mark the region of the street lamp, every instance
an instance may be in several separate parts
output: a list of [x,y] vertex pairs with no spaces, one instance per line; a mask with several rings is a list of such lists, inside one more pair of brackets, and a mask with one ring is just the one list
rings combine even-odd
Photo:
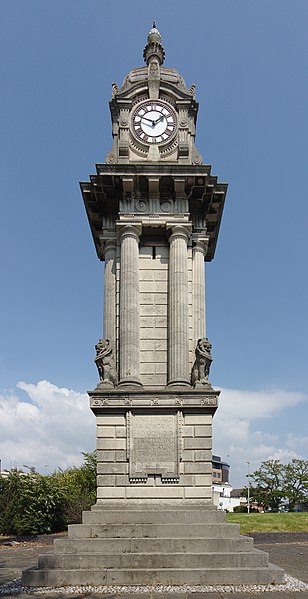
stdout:
[[250,513],[250,478],[249,467],[250,463],[251,462],[247,461],[248,468],[248,472],[247,476],[248,480],[247,489],[247,512]]

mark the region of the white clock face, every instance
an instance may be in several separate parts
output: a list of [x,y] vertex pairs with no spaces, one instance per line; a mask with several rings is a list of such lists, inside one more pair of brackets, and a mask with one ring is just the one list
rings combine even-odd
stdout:
[[166,143],[174,135],[176,128],[176,116],[174,111],[169,105],[159,101],[151,101],[149,100],[138,105],[132,115],[132,126],[134,134],[142,141],[148,144],[159,144]]

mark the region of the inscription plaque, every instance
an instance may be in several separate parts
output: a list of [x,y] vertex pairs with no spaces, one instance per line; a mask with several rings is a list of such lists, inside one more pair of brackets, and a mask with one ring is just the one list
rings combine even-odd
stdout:
[[130,424],[130,478],[145,477],[150,474],[158,474],[164,476],[177,477],[179,472],[179,439],[178,414],[137,414],[131,413]]

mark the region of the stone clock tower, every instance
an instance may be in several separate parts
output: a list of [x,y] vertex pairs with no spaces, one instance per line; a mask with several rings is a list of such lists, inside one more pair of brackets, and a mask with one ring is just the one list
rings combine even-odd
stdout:
[[105,262],[104,283],[104,336],[96,345],[96,362],[100,380],[90,393],[90,404],[97,421],[97,501],[91,511],[83,514],[83,524],[69,527],[69,539],[56,541],[54,554],[40,558],[38,569],[24,572],[24,584],[50,585],[75,584],[226,584],[281,582],[284,572],[268,564],[267,554],[253,550],[251,539],[240,538],[237,525],[226,525],[223,514],[212,506],[212,422],[220,393],[210,385],[211,345],[206,336],[205,303],[205,263],[214,257],[227,187],[211,174],[211,167],[204,164],[195,144],[198,105],[193,84],[189,89],[176,69],[163,67],[165,55],[160,34],[154,25],[148,36],[144,52],[145,67],[131,69],[121,88],[114,84],[110,103],[113,143],[104,163],[96,166],[97,172],[81,188],[98,258]]

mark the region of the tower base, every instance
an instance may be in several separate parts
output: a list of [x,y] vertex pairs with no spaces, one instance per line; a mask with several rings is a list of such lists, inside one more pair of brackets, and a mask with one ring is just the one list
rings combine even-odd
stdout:
[[219,585],[255,585],[280,584],[284,582],[284,571],[268,562],[268,553],[254,549],[252,538],[240,536],[238,524],[226,524],[224,512],[219,512],[211,504],[175,500],[167,502],[161,501],[143,502],[114,501],[93,506],[91,511],[83,513],[83,524],[69,526],[68,538],[55,540],[53,553],[39,556],[38,567],[23,571],[22,584],[28,586],[125,585]]

